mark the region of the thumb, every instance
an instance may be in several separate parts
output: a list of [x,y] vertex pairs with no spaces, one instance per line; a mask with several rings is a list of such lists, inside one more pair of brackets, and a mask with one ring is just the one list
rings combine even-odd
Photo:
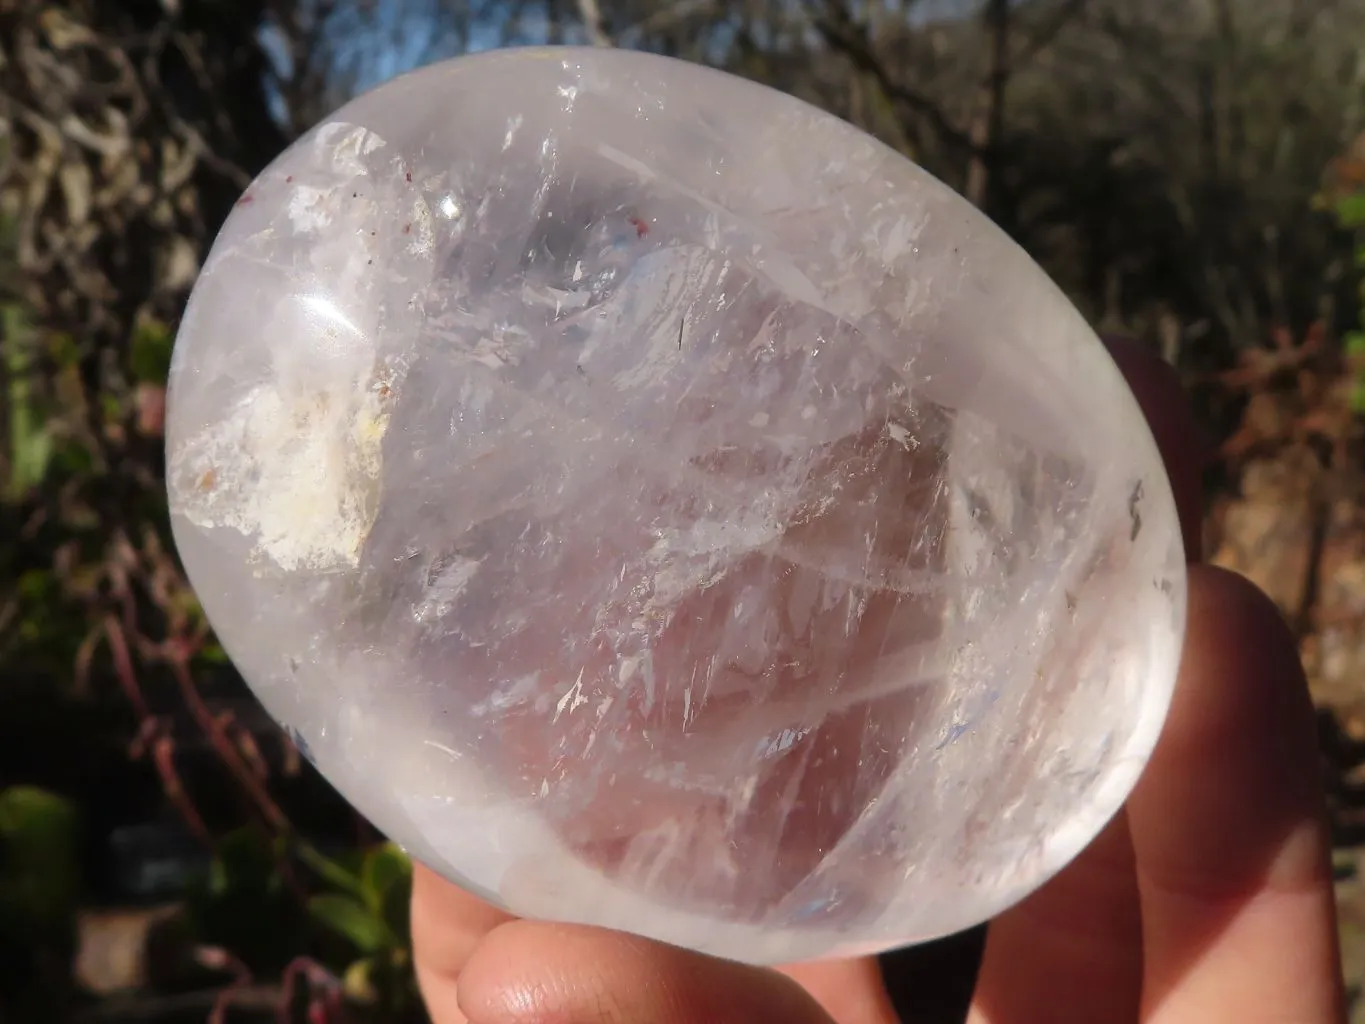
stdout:
[[773,970],[724,961],[630,935],[587,927],[514,920],[491,931],[474,951],[461,974],[458,986],[459,1009],[474,1024],[665,1024],[834,1024],[813,998],[793,980]]

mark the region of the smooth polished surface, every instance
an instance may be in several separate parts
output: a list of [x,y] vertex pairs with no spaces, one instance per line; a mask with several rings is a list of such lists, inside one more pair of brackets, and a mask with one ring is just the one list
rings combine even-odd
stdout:
[[1169,702],[1185,623],[1184,559],[1170,491],[1147,426],[1108,355],[1076,310],[1026,255],[966,202],[897,154],[828,114],[737,78],[664,58],[607,50],[535,49],[470,56],[397,79],[345,106],[281,156],[244,195],[213,248],[177,338],[170,388],[168,478],[177,540],[191,579],[225,647],[263,701],[351,801],[420,860],[515,913],[616,927],[735,958],[769,963],[877,950],[966,928],[1028,894],[1076,854],[1123,802],[1153,747]]

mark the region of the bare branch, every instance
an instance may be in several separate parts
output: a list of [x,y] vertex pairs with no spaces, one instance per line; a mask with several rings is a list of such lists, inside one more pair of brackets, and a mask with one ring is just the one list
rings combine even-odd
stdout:
[[884,63],[877,55],[866,26],[854,18],[843,0],[822,0],[822,12],[813,15],[813,24],[825,44],[848,59],[855,69],[870,76],[889,99],[927,122],[935,134],[943,143],[963,153],[972,154],[975,148],[968,133],[956,125],[936,101],[893,77]]
[[715,0],[676,0],[676,2],[653,11],[634,24],[618,33],[621,38],[644,39],[668,32],[690,18],[716,13],[718,6]]
[[992,191],[998,191],[998,164],[999,148],[1004,134],[1006,93],[1012,72],[1010,57],[1010,36],[1012,19],[1008,0],[989,0],[983,13],[983,22],[989,42],[990,64],[980,89],[980,97],[969,132],[973,149],[965,191],[966,197],[977,206],[987,210],[992,207]]
[[592,45],[600,47],[610,47],[614,45],[605,28],[604,18],[598,0],[577,0],[578,9],[588,38]]

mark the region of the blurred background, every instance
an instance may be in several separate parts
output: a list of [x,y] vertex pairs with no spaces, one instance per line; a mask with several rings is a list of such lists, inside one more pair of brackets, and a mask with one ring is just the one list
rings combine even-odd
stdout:
[[[1032,253],[1100,329],[1141,337],[1179,369],[1195,399],[1209,449],[1207,551],[1267,589],[1298,632],[1320,712],[1323,758],[1336,821],[1345,969],[1353,987],[1365,978],[1365,895],[1355,847],[1365,841],[1365,437],[1365,0],[254,0],[0,0],[0,1022],[420,1021],[407,940],[408,863],[337,797],[255,705],[215,642],[171,549],[162,479],[163,384],[178,316],[215,230],[253,176],[300,132],[357,91],[430,60],[507,44],[577,42],[647,49],[717,66],[799,95],[863,127],[962,191]],[[970,980],[977,935],[889,961],[906,1008],[948,1022]]]

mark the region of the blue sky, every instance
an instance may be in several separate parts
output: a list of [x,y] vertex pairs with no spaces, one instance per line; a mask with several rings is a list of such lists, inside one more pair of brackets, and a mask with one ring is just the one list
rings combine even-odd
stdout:
[[[432,36],[453,9],[463,2],[478,8],[480,0],[380,0],[372,5],[374,13],[360,15],[348,26],[343,8],[335,42],[339,63],[355,72],[360,92],[429,61],[466,52],[475,52],[500,46],[510,3],[487,3],[483,17],[472,17],[464,45],[453,37],[446,46]],[[919,22],[974,15],[980,0],[862,0],[866,3],[880,3],[885,11]],[[547,19],[539,5],[529,3],[520,16],[521,34],[525,42],[538,42],[547,36]],[[268,28],[262,32],[262,41],[284,72],[287,59],[276,37]],[[659,0],[660,10],[685,0]],[[786,0],[799,6],[808,0]],[[860,0],[849,0],[857,8]]]

